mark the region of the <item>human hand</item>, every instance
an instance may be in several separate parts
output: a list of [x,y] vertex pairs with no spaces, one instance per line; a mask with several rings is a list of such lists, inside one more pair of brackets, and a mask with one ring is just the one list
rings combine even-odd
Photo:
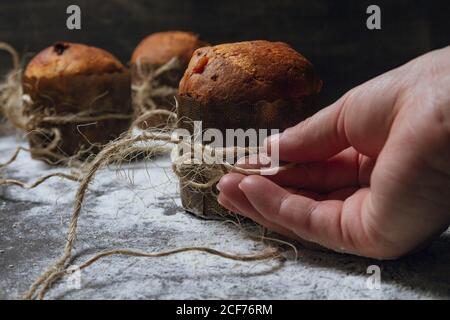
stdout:
[[315,242],[333,250],[382,259],[396,258],[419,248],[447,229],[450,223],[450,46],[429,53],[361,85],[348,92],[339,100],[310,118],[280,134],[279,139],[268,140],[267,147],[269,153],[274,143],[278,143],[280,160],[296,163],[295,167],[272,176],[261,176],[232,173],[223,176],[218,185],[219,192],[218,200],[224,207],[247,217],[272,230],[292,238],[299,238]]

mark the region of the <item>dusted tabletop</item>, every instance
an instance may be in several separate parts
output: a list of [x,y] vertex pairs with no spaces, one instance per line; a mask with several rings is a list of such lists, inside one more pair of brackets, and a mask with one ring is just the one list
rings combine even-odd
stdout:
[[[317,252],[298,246],[298,259],[294,260],[290,253],[285,261],[275,260],[251,262],[233,261],[199,252],[186,252],[166,257],[152,258],[121,256],[107,257],[80,271],[80,287],[74,286],[73,279],[67,276],[56,283],[45,297],[51,299],[347,299],[409,299],[450,298],[450,232],[448,231],[423,252],[395,261],[379,261],[329,252]],[[263,251],[263,246],[251,239],[234,225],[222,221],[204,220],[185,212],[180,205],[177,179],[171,171],[169,156],[164,156],[151,160],[124,165],[119,169],[111,167],[99,171],[89,189],[80,217],[73,264],[82,263],[99,251],[117,248],[125,248],[153,252],[188,246],[204,246],[232,253],[253,254]],[[0,186],[0,299],[12,299],[19,297],[29,286],[62,252],[77,186],[76,182],[54,177],[34,189],[27,190],[14,186]],[[64,168],[53,168],[33,159],[26,153],[21,153],[17,161],[0,173],[4,177],[31,182],[44,175],[53,172],[70,172]],[[14,136],[0,137],[0,162],[7,160],[20,142]],[[377,289],[367,284],[372,275],[368,271],[373,264],[381,268],[381,287]]]

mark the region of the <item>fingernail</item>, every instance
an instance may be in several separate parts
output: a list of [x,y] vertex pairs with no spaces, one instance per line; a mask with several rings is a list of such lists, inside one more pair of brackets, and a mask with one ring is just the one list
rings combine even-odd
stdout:
[[216,185],[216,189],[220,192],[223,186],[223,184],[226,179],[227,174],[226,174],[222,176]]
[[239,182],[238,187],[242,192],[243,190],[242,185],[242,181],[246,178],[242,179],[240,183]]
[[278,141],[281,137],[282,133],[280,133],[278,134],[272,135],[268,137],[264,140],[263,146],[264,146],[267,152],[267,153],[271,153],[270,152],[271,143],[274,141]]
[[245,179],[244,177],[238,185],[238,188],[242,191],[244,192],[243,185],[244,180],[248,178],[246,176]]

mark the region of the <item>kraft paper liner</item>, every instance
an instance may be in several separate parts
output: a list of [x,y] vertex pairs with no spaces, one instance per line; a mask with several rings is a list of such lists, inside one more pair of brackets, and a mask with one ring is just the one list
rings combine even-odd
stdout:
[[[135,120],[147,111],[159,109],[175,112],[174,102],[174,98],[178,89],[179,82],[183,75],[185,70],[181,67],[177,58],[173,58],[164,65],[149,64],[144,61],[139,64],[131,64],[131,76],[132,88],[141,88],[143,85],[147,87],[140,92],[136,89],[132,89],[132,103],[134,111]],[[167,117],[161,115],[152,117],[152,119],[138,124],[141,129],[164,127],[167,123]],[[157,72],[163,69],[165,69],[161,72]]]
[[[117,138],[124,132],[128,130],[132,120],[130,77],[129,71],[91,75],[64,76],[57,78],[23,78],[23,88],[24,94],[23,115],[30,120],[26,126],[27,136],[31,149],[42,149],[47,147],[54,137],[50,133],[56,128],[59,132],[61,137],[57,147],[53,152],[68,157],[79,154],[81,150],[90,150],[79,156],[85,158],[96,153],[108,142]],[[80,114],[86,114],[92,117],[106,115],[104,119],[93,121],[83,120]],[[72,121],[66,122],[44,120],[50,118],[69,117],[73,116]],[[33,158],[42,159],[42,155],[32,153]],[[42,160],[57,161],[49,156]]]
[[[279,100],[274,102],[260,101],[255,103],[245,102],[237,104],[201,104],[191,98],[185,97],[177,97],[178,101],[178,127],[188,130],[193,135],[193,121],[202,121],[202,129],[214,128],[220,130],[225,138],[225,129],[236,129],[240,128],[244,130],[251,129],[279,129],[280,132],[302,121],[317,111],[316,104],[316,97],[312,96],[305,99],[295,105],[287,101]],[[215,186],[207,190],[201,191],[191,187],[186,182],[194,180],[197,182],[209,181],[209,177],[196,174],[195,177],[189,174],[191,172],[199,172],[199,170],[193,170],[187,166],[185,177],[180,179],[180,192],[183,208],[187,211],[204,218],[218,218],[229,215],[229,211],[217,203],[215,195],[217,192]],[[204,170],[205,174],[207,175],[208,170]]]

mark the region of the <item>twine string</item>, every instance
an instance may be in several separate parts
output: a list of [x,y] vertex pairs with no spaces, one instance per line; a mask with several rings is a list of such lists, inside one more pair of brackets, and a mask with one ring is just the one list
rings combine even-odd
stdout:
[[[4,42],[0,42],[0,50],[6,51],[11,56],[13,67],[11,71],[7,73],[4,80],[0,84],[0,113],[7,117],[8,117],[10,113],[15,113],[15,110],[20,106],[22,97],[21,74],[20,60],[18,52],[10,45]],[[16,122],[12,121],[15,126],[21,126],[24,124],[20,122],[15,123]]]
[[[165,98],[171,96],[175,96],[177,92],[177,88],[161,84],[160,77],[166,73],[180,69],[180,63],[178,58],[174,57],[166,63],[156,68],[151,68],[146,64],[142,63],[141,59],[138,59],[135,65],[137,74],[140,82],[132,84],[133,100],[134,105],[138,112],[135,124],[142,123],[155,115],[155,114],[151,112],[157,111],[161,115],[167,116],[170,120],[171,113],[162,113],[160,108],[154,98]],[[138,122],[139,119],[142,122]]]
[[[174,141],[171,135],[163,132],[156,133],[149,131],[137,136],[132,136],[130,130],[121,138],[105,146],[91,162],[81,163],[83,174],[52,173],[38,179],[34,182],[29,184],[17,180],[7,179],[0,180],[0,184],[14,185],[27,189],[34,188],[52,177],[59,177],[79,182],[68,229],[66,242],[61,256],[40,275],[33,283],[23,297],[27,299],[36,298],[43,299],[53,283],[68,273],[68,263],[70,262],[77,233],[78,222],[88,187],[94,178],[97,171],[121,155],[133,151],[141,151],[149,153],[161,150],[161,146],[137,146],[138,142],[162,142],[178,145],[181,141]],[[0,108],[14,125],[27,131],[37,131],[50,134],[53,138],[44,148],[36,148],[30,149],[19,147],[8,161],[0,165],[0,169],[4,168],[16,160],[20,151],[25,151],[43,155],[58,155],[54,151],[61,141],[61,133],[56,126],[72,123],[84,123],[114,119],[129,119],[130,115],[110,113],[106,114],[88,113],[84,112],[73,114],[28,117],[23,114],[23,107],[25,103],[32,103],[30,97],[22,94],[21,70],[19,56],[12,46],[0,42],[0,49],[6,50],[11,54],[14,66],[14,70],[9,73],[5,82],[0,84]],[[138,119],[146,121],[156,116],[167,116],[168,123],[175,123],[177,115],[172,112],[158,109],[155,98],[176,95],[176,88],[160,84],[159,78],[165,73],[180,68],[178,59],[173,59],[156,69],[145,71],[138,60],[137,71],[143,80],[141,84],[132,86],[138,106],[143,113]],[[185,247],[161,252],[144,252],[136,250],[122,249],[115,249],[99,252],[82,264],[80,268],[86,268],[102,258],[113,255],[119,255],[149,257],[161,257],[184,252],[195,251],[205,253],[239,261],[256,261],[281,257],[280,250],[271,247],[261,253],[252,255],[242,255],[229,253],[206,247]],[[203,190],[211,189],[223,175],[229,172],[238,172],[244,174],[263,174],[264,170],[285,170],[289,168],[290,164],[276,168],[250,169],[240,168],[226,162],[205,166],[201,165],[197,166],[188,163],[189,157],[196,156],[195,152],[182,155],[176,153],[173,159],[173,171],[178,178],[186,178],[185,169],[203,171],[208,171],[210,179],[205,182],[200,182],[190,178],[188,182],[192,187]],[[216,151],[223,151],[227,148],[211,150],[209,146],[200,144],[193,150],[202,150],[202,160],[211,160],[211,156]],[[63,161],[65,157],[59,154],[57,159]]]
[[20,60],[18,52],[16,51],[14,47],[9,44],[4,42],[0,42],[0,50],[2,50],[6,51],[10,54],[13,64],[14,71],[15,70],[19,70],[20,68]]
[[[109,162],[110,158],[115,156],[118,153],[122,153],[130,147],[136,148],[136,143],[143,142],[162,142],[176,145],[182,142],[178,140],[174,140],[173,136],[169,134],[161,132],[145,132],[141,134],[133,137],[128,133],[118,140],[111,143],[102,150],[88,166],[86,173],[82,178],[75,197],[74,206],[68,230],[66,243],[62,255],[40,276],[36,280],[30,287],[23,297],[26,299],[36,298],[43,298],[53,283],[65,275],[67,271],[67,264],[71,259],[74,243],[76,239],[78,221],[87,190],[95,175],[98,170]],[[272,258],[281,254],[272,250],[268,253],[267,251],[261,254],[247,256],[237,255],[222,252],[214,249],[201,247],[186,247],[165,252],[153,253],[143,253],[132,250],[118,249],[103,252],[96,255],[86,262],[86,267],[103,257],[115,254],[126,255],[133,255],[151,257],[163,256],[188,251],[200,251],[230,259],[242,261],[254,261]],[[195,182],[193,184],[203,189],[205,185],[212,186],[217,177],[229,172],[237,171],[246,174],[261,174],[263,169],[251,169],[239,168],[230,164],[218,164],[213,170],[220,172],[208,182],[202,185]],[[175,167],[179,168],[184,162],[174,158]],[[174,171],[177,176],[180,174],[181,170]],[[286,170],[288,167],[280,167],[279,170]],[[201,146],[200,150],[205,150],[206,146]]]
[[73,181],[79,181],[80,177],[79,175],[73,174],[69,174],[58,172],[54,173],[51,173],[39,178],[32,183],[28,184],[25,183],[21,181],[12,179],[0,179],[0,185],[15,185],[20,187],[24,189],[31,189],[35,188],[47,180],[53,177],[58,177]]

